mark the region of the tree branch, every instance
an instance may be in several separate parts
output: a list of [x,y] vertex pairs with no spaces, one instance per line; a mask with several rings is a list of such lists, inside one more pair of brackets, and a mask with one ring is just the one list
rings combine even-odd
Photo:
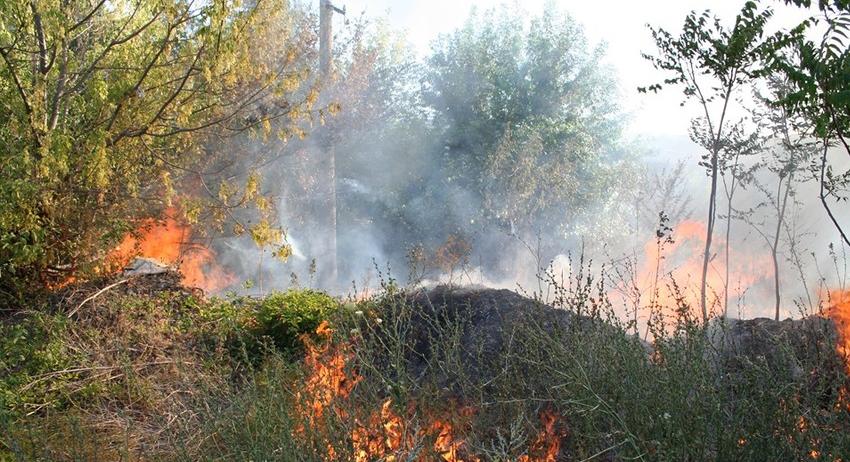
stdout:
[[821,159],[820,180],[820,191],[819,196],[822,204],[832,222],[839,233],[842,239],[847,246],[850,246],[850,240],[837,220],[832,211],[826,199],[826,191],[825,174],[827,163],[828,142],[824,140],[823,154]]

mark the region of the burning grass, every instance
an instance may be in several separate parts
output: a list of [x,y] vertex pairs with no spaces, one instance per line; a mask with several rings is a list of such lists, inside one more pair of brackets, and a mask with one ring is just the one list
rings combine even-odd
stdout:
[[[526,324],[502,312],[504,324],[493,327],[486,313],[489,301],[500,300],[504,309],[518,303],[496,291],[466,290],[453,299],[444,292],[430,292],[435,306],[441,300],[454,304],[452,312],[423,309],[420,298],[391,290],[387,293],[342,311],[329,325],[321,325],[319,343],[311,343],[297,379],[263,380],[245,400],[238,401],[219,421],[230,422],[268,413],[267,406],[275,406],[286,414],[273,422],[289,422],[289,434],[275,428],[275,439],[257,444],[258,433],[231,428],[216,435],[222,439],[207,454],[222,454],[221,459],[261,458],[287,460],[285,453],[306,461],[443,461],[702,460],[839,460],[850,451],[850,413],[840,403],[847,386],[845,364],[834,353],[835,337],[823,318],[800,322],[704,326],[688,317],[680,317],[675,325],[659,330],[651,355],[646,346],[598,310],[595,316],[573,317],[571,322],[557,326],[536,315]],[[497,329],[508,330],[495,351],[488,334],[469,342],[469,332]],[[591,300],[585,298],[584,314],[593,311]],[[525,299],[531,313],[541,306]]]
[[[838,332],[823,318],[778,323],[766,321],[703,325],[678,308],[673,323],[656,330],[653,346],[639,340],[612,316],[605,292],[584,276],[557,291],[557,310],[506,291],[476,289],[405,292],[389,284],[382,293],[368,299],[340,305],[321,294],[305,290],[264,299],[203,300],[175,283],[134,283],[121,286],[94,301],[71,320],[54,317],[18,330],[34,340],[41,332],[29,376],[13,370],[16,382],[4,381],[4,391],[26,399],[6,408],[3,447],[7,458],[69,460],[220,460],[377,461],[499,461],[548,462],[582,460],[843,460],[850,451],[850,414],[846,356],[846,324],[840,324],[845,298],[837,298],[827,314],[835,318]],[[295,325],[309,305],[317,310],[308,322]],[[284,340],[298,334],[304,349],[295,350]],[[97,287],[75,287],[77,300]],[[4,356],[27,354],[4,344]],[[274,336],[273,326],[296,326]]]
[[[350,438],[342,442],[332,439],[317,442],[316,447],[320,454],[323,442],[326,450],[321,456],[326,460],[352,460],[356,462],[379,460],[397,461],[402,460],[452,462],[475,462],[483,460],[466,442],[463,435],[469,432],[477,410],[476,406],[464,406],[449,400],[450,407],[441,409],[422,404],[412,397],[398,410],[393,398],[386,398],[378,408],[370,409],[352,400],[351,392],[363,379],[352,366],[353,354],[352,345],[346,342],[333,344],[332,331],[327,324],[322,324],[316,332],[324,337],[324,347],[308,341],[309,346],[305,363],[308,373],[302,392],[296,392],[297,414],[306,418],[306,424],[296,429],[296,435],[306,438],[308,434],[327,435],[334,424],[328,422],[333,419],[336,423],[350,426]],[[541,415],[542,428],[530,444],[527,452],[516,460],[523,462],[554,462],[559,454],[562,435],[555,430],[558,416],[550,411],[544,411]]]

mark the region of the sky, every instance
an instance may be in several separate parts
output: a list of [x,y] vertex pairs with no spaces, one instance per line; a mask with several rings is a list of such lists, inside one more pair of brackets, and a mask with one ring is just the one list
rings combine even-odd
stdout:
[[[700,11],[708,7],[722,18],[732,19],[743,4],[743,0],[616,0],[612,1],[586,0],[527,0],[518,3],[532,14],[539,14],[546,5],[554,5],[560,11],[565,11],[584,26],[587,37],[594,44],[605,43],[607,51],[605,63],[613,68],[618,75],[620,84],[621,106],[628,115],[630,122],[626,134],[647,139],[665,139],[669,143],[678,144],[672,140],[687,141],[688,128],[697,108],[692,105],[681,107],[682,97],[680,89],[672,89],[656,94],[638,94],[637,87],[655,83],[664,77],[641,57],[641,52],[651,52],[655,50],[647,25],[659,26],[672,31],[678,31],[687,13],[693,10]],[[356,16],[363,12],[372,17],[387,17],[392,27],[405,31],[410,44],[421,57],[427,55],[432,41],[441,33],[448,33],[462,25],[473,7],[483,10],[505,4],[505,0],[334,0],[339,7],[345,6],[349,15]],[[795,21],[805,15],[801,10],[774,2],[777,19],[781,22]]]

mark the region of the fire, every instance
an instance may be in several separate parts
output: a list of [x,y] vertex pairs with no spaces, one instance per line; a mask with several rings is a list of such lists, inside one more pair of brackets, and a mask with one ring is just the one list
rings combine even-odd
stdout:
[[[704,223],[694,220],[684,220],[673,227],[672,242],[660,242],[654,237],[644,244],[640,266],[636,270],[632,290],[622,287],[608,294],[614,299],[622,299],[622,293],[637,293],[640,299],[636,301],[640,309],[660,309],[666,317],[681,303],[686,303],[695,314],[699,309],[704,245],[707,230]],[[728,292],[730,301],[743,295],[754,286],[773,273],[767,256],[753,257],[744,252],[737,252],[733,248],[730,253],[736,256],[729,268],[729,283]],[[723,310],[726,272],[726,264],[722,257],[722,250],[726,244],[719,236],[715,235],[715,248],[719,256],[711,260],[707,277],[707,306],[716,312]],[[678,292],[672,287],[672,281],[677,286]]]
[[[305,359],[305,365],[311,372],[304,386],[305,392],[297,395],[298,403],[305,403],[299,411],[308,418],[308,424],[312,427],[323,425],[326,411],[330,408],[336,399],[347,398],[361,377],[357,376],[350,377],[346,370],[351,354],[350,350],[344,345],[339,348],[331,349],[330,343],[326,342],[324,346],[315,344],[304,338],[308,347]],[[327,321],[323,321],[315,331],[318,335],[329,339],[333,332]],[[344,412],[340,408],[336,412]]]
[[[825,314],[832,320],[836,330],[837,336],[837,340],[836,351],[839,356],[844,359],[847,373],[850,376],[850,291],[836,291],[831,294],[831,305]],[[844,407],[850,410],[850,386],[841,387],[837,407]]]
[[392,400],[388,399],[383,403],[379,412],[372,413],[364,426],[359,423],[352,431],[351,437],[355,462],[367,462],[376,458],[388,460],[396,460],[393,454],[403,446],[404,427],[401,417],[396,414],[392,408]]
[[840,291],[831,293],[832,304],[826,313],[833,322],[835,326],[838,336],[837,349],[838,354],[847,361],[847,370],[850,375],[850,291]]
[[234,283],[236,278],[225,271],[215,263],[215,253],[206,247],[192,242],[192,230],[190,226],[179,219],[177,211],[173,207],[166,210],[163,220],[149,219],[140,224],[136,231],[125,236],[122,241],[107,257],[107,267],[122,268],[135,257],[144,257],[154,259],[168,265],[177,266],[183,277],[183,284],[190,287],[198,287],[207,292],[217,291]]
[[[353,357],[352,345],[348,343],[333,345],[330,341],[333,331],[324,321],[315,332],[325,340],[317,344],[305,338],[307,349],[305,364],[309,373],[302,390],[296,394],[297,408],[305,423],[295,429],[300,437],[310,433],[322,434],[329,424],[329,417],[336,416],[340,421],[352,423],[348,443],[352,462],[415,460],[419,462],[481,462],[480,458],[472,454],[462,434],[476,410],[472,407],[452,406],[453,412],[437,416],[426,416],[426,425],[413,426],[415,403],[408,403],[406,413],[397,412],[392,399],[385,399],[377,410],[351,409],[347,402],[355,387],[363,378],[350,369],[349,362]],[[541,414],[542,429],[532,441],[528,454],[518,458],[519,462],[555,462],[560,452],[563,433],[558,430],[559,417],[554,413],[547,410]],[[325,460],[338,461],[344,449],[327,440],[323,445],[326,449]],[[432,454],[421,454],[410,460],[423,441],[430,445]]]
[[548,410],[541,413],[541,420],[543,427],[532,443],[530,450],[530,455],[525,455],[521,456],[518,462],[556,462],[559,453],[561,448],[561,441],[565,435],[557,429],[557,425],[560,419],[554,412]]

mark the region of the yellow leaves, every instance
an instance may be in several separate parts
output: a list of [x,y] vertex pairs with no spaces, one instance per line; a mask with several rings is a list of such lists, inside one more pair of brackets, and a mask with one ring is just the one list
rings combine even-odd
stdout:
[[171,207],[173,204],[173,199],[175,195],[174,185],[172,181],[170,172],[166,170],[163,170],[160,175],[160,179],[162,183],[164,192],[163,192],[165,204],[166,206]]
[[105,146],[101,145],[93,149],[90,156],[85,165],[85,178],[88,185],[96,189],[106,189],[109,185],[111,169],[109,163],[109,158],[107,150]]
[[188,223],[193,225],[198,223],[200,218],[201,210],[201,204],[197,201],[186,199],[182,203],[184,214]]
[[101,102],[105,101],[108,96],[108,85],[103,79],[99,78],[94,78],[89,85],[90,90],[93,97]]
[[264,196],[258,196],[256,199],[255,203],[257,208],[260,212],[266,212],[270,210],[271,204],[269,200]]
[[319,91],[315,88],[311,88],[306,97],[305,96],[305,101],[308,106],[313,106],[318,99],[319,95]]
[[[115,217],[139,216],[153,202],[164,207],[179,206],[191,224],[204,223],[197,228],[214,231],[214,226],[230,227],[233,208],[267,218],[260,225],[234,225],[234,235],[249,233],[259,244],[279,243],[284,233],[271,225],[274,200],[261,196],[260,175],[253,174],[212,189],[211,196],[190,172],[205,172],[230,153],[215,151],[219,126],[233,127],[258,106],[250,101],[231,118],[228,114],[247,98],[276,103],[255,130],[269,138],[279,129],[282,137],[305,136],[303,129],[290,130],[286,122],[271,123],[295,106],[293,125],[303,124],[310,111],[302,101],[310,86],[308,72],[312,31],[299,28],[306,24],[288,1],[209,0],[192,6],[180,0],[147,1],[111,0],[87,17],[95,3],[36,0],[54,65],[46,75],[36,71],[38,47],[30,20],[21,28],[10,10],[28,15],[30,1],[14,0],[0,7],[0,45],[9,48],[10,58],[18,70],[26,107],[9,80],[6,128],[4,137],[9,157],[27,195],[10,206],[16,223],[26,222],[26,213],[49,206],[58,213],[37,226],[37,230],[55,236],[48,227],[74,231],[69,242],[47,242],[46,249],[75,249],[76,255],[58,255],[57,259],[97,256],[96,236],[115,232]],[[62,86],[56,119],[52,121],[55,91]],[[269,80],[281,71],[285,79]],[[82,18],[83,23],[68,32]],[[127,39],[116,45],[114,39]]]
[[296,121],[300,119],[302,115],[302,113],[299,108],[295,107],[296,108],[291,108],[288,115],[291,121],[295,122]]
[[290,135],[288,130],[284,129],[280,129],[277,134],[277,138],[283,143],[287,143]]
[[279,88],[285,93],[291,93],[297,90],[301,85],[303,80],[298,73],[288,73],[281,81]]
[[289,47],[285,55],[285,64],[289,64],[295,61],[296,58],[298,54],[297,53],[295,48],[291,47]]
[[258,246],[263,247],[273,244],[279,243],[283,237],[283,233],[281,229],[271,225],[267,219],[262,219],[250,229],[251,236],[253,240]]
[[210,66],[204,66],[202,70],[202,73],[203,77],[206,82],[212,82],[214,81],[213,74],[212,70]]
[[266,141],[271,133],[272,129],[271,123],[268,118],[266,118],[262,120],[262,125],[264,138]]
[[273,254],[274,257],[279,259],[282,261],[286,261],[293,253],[293,248],[289,243],[285,243],[279,247]]
[[212,208],[212,224],[217,232],[222,232],[224,224],[227,218],[227,214],[223,208]]
[[256,172],[252,172],[248,177],[246,181],[243,199],[244,202],[249,202],[258,196],[260,177]]
[[226,205],[235,192],[235,188],[230,183],[226,181],[222,181],[219,186],[219,190],[217,196],[219,201]]

